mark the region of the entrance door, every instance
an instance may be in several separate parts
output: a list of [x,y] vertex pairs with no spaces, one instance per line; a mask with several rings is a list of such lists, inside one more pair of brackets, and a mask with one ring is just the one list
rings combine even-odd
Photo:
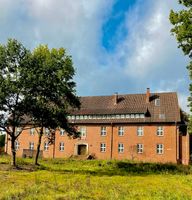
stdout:
[[82,145],[78,145],[78,155],[86,155],[87,151],[87,145],[81,144]]

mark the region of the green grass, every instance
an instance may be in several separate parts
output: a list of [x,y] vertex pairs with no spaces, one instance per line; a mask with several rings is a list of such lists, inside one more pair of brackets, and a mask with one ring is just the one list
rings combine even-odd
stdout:
[[89,160],[85,161],[79,160],[71,160],[56,159],[40,160],[40,166],[34,167],[32,159],[17,159],[17,161],[19,168],[17,169],[10,167],[10,157],[6,156],[0,156],[0,199],[47,199],[73,200],[78,199],[102,200],[109,199],[113,200],[142,199],[163,199],[192,199],[192,171],[191,166],[187,167],[179,165],[166,164],[166,165],[159,164],[139,163],[135,163],[127,161],[107,161]]

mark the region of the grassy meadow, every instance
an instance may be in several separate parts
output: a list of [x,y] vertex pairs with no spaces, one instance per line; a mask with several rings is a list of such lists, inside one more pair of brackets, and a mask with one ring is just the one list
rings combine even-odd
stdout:
[[191,166],[186,167],[179,165],[169,165],[142,163],[135,163],[127,161],[109,161],[87,160],[78,160],[70,159],[66,160],[60,159],[50,160],[40,160],[40,166],[34,167],[32,159],[16,159],[19,167],[15,169],[10,166],[11,158],[7,156],[0,156],[0,199],[16,200],[17,199],[38,199],[47,200],[51,199],[70,200],[80,199],[101,200],[109,199],[113,200],[140,199],[160,199],[164,200],[171,199],[192,199],[192,171]]

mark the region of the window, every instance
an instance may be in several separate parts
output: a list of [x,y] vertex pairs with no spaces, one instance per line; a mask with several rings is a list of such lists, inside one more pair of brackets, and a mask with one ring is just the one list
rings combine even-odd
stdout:
[[34,142],[29,142],[29,150],[34,150]]
[[163,126],[158,126],[157,129],[157,136],[163,136],[164,134]]
[[141,116],[138,114],[136,114],[136,118],[139,118]]
[[121,143],[119,143],[118,146],[118,153],[123,153],[124,151],[124,145]]
[[143,144],[137,144],[137,153],[143,153]]
[[49,143],[48,142],[44,142],[44,151],[48,151],[49,147]]
[[123,136],[124,134],[124,127],[120,126],[122,127],[118,127],[118,134],[119,136]]
[[137,127],[137,136],[143,136],[144,132],[143,134],[143,127],[139,126],[141,127]]
[[34,135],[35,130],[36,129],[32,128],[30,130],[30,135]]
[[59,150],[62,151],[64,151],[64,142],[60,142]]
[[19,127],[17,127],[16,130],[16,137],[19,133],[20,135],[20,132],[23,130]]
[[16,140],[15,143],[15,149],[16,151],[19,150],[19,144],[20,146],[19,141]]
[[165,114],[159,114],[159,119],[165,119]]
[[155,106],[160,106],[160,99],[158,98],[156,99],[155,100]]
[[106,144],[105,143],[101,143],[100,146],[100,152],[106,152]]
[[136,116],[133,114],[131,114],[131,118],[134,118]]
[[122,113],[121,118],[124,119],[125,117],[124,113],[123,115]]
[[65,132],[64,129],[60,129],[60,136],[64,136]]
[[144,114],[140,114],[140,118],[144,118]]
[[157,154],[163,154],[164,147],[163,144],[157,144],[156,149]]
[[106,136],[107,132],[106,131],[106,127],[101,127],[101,136]]
[[50,130],[47,128],[45,128],[45,134],[48,135],[50,134]]
[[81,138],[82,137],[86,137],[86,127],[80,127]]

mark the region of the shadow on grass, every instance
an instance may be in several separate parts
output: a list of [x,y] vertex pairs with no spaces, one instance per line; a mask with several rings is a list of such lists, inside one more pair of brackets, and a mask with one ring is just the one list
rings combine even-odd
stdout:
[[[82,166],[82,168],[77,167],[69,168],[65,167],[65,163],[61,168],[57,167],[55,168],[50,165],[42,165],[37,168],[40,170],[46,170],[60,173],[77,174],[91,175],[98,176],[118,176],[141,175],[162,174],[181,174],[185,175],[190,174],[192,173],[190,166],[187,166],[172,164],[148,163],[134,163],[127,161],[110,161],[108,162],[98,162],[96,166],[94,162],[94,168],[87,169]],[[84,165],[86,165],[86,161],[84,161]],[[53,164],[56,165],[58,164]]]

